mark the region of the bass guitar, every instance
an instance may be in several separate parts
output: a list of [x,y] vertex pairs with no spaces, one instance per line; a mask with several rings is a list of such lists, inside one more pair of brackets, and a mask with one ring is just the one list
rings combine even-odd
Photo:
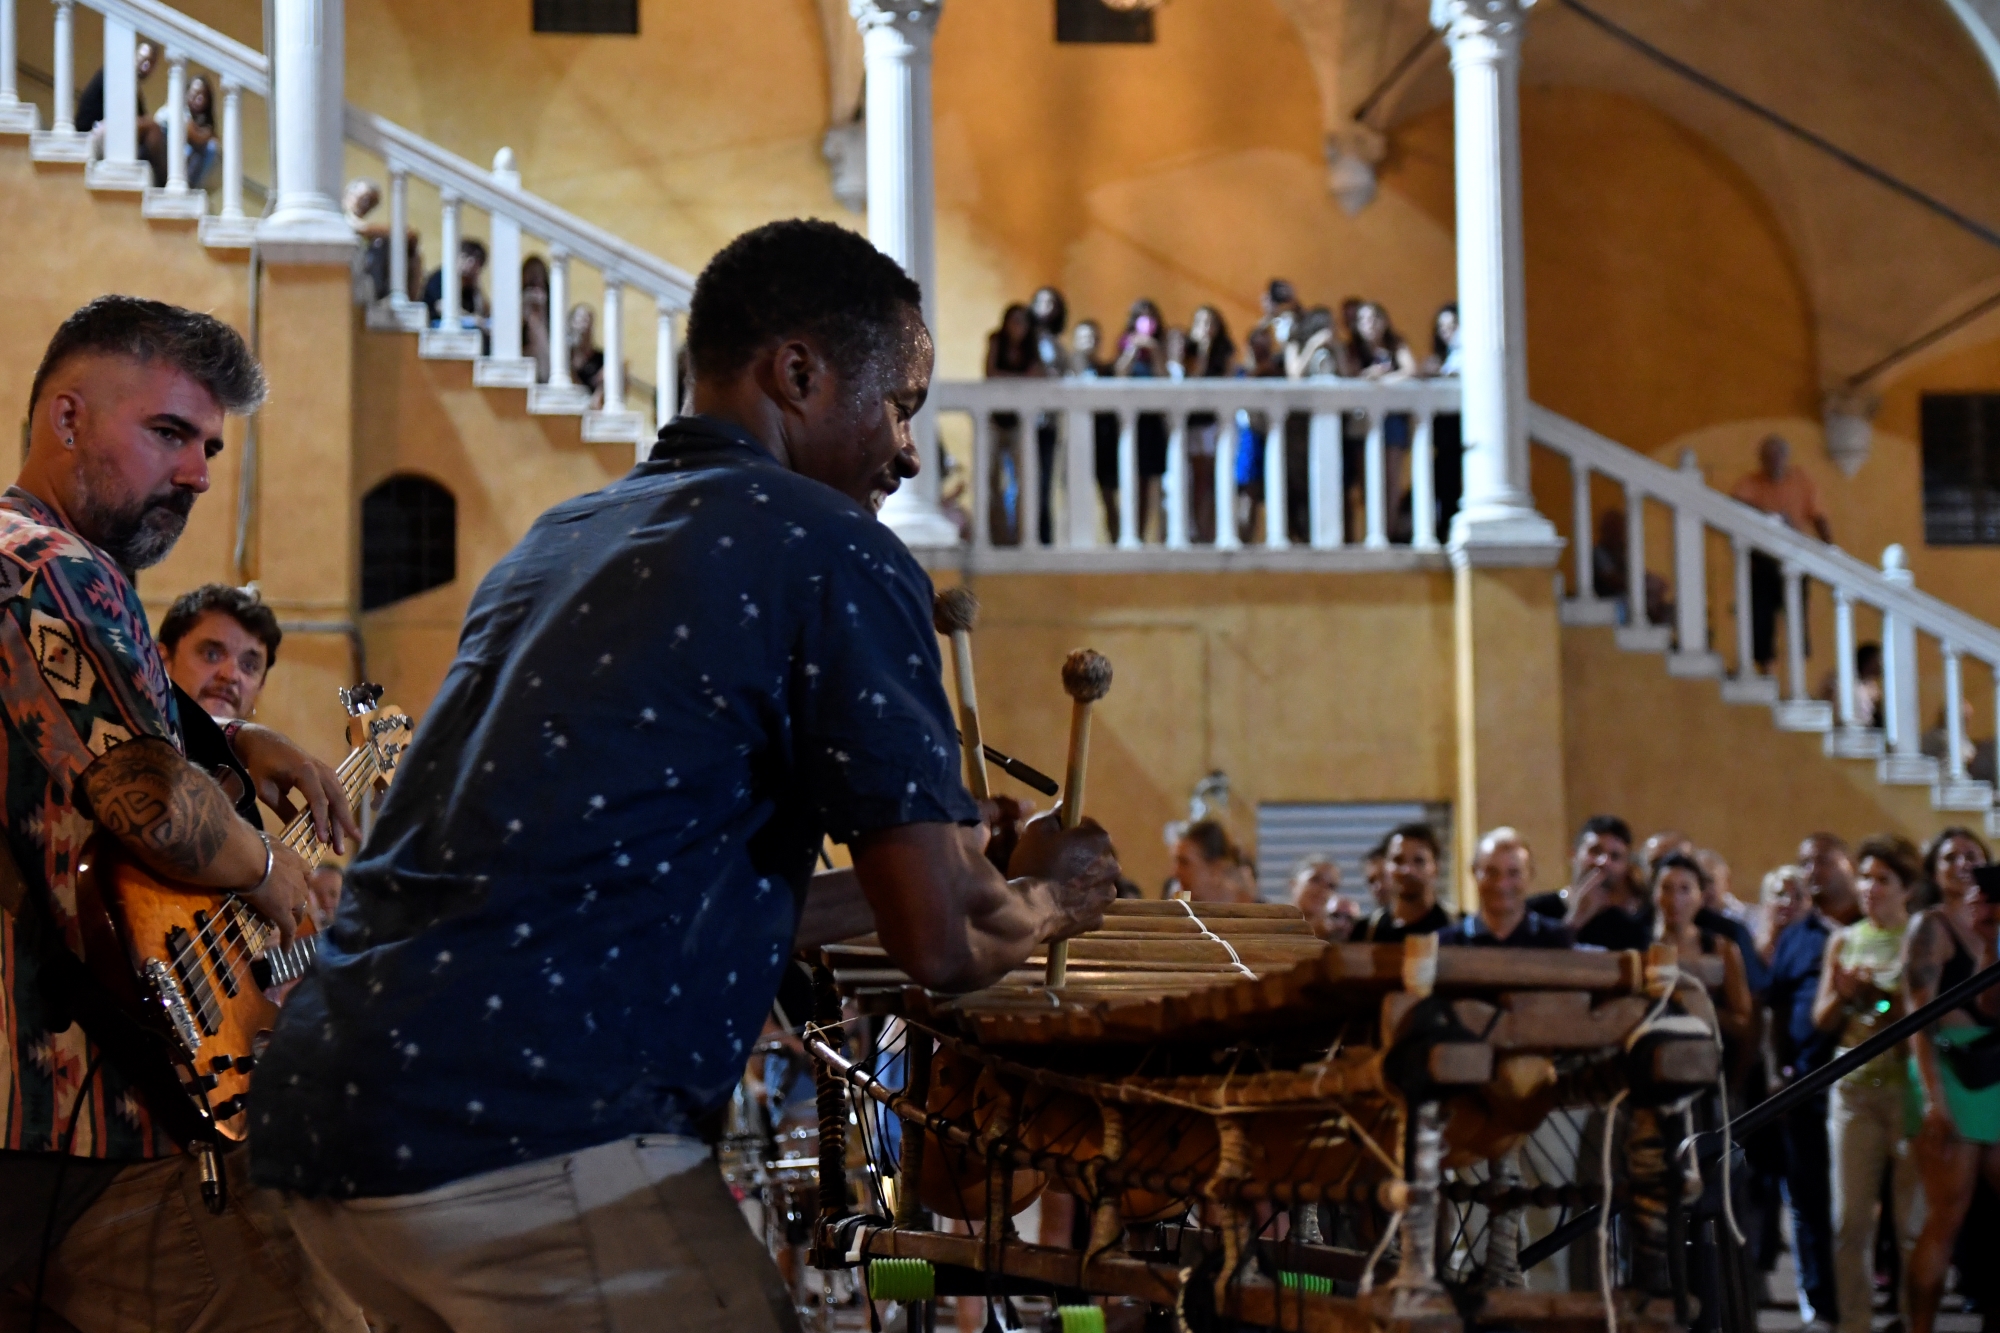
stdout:
[[[129,1070],[170,1132],[180,1139],[245,1138],[249,1124],[244,1114],[252,1070],[278,1009],[270,993],[301,977],[318,951],[309,918],[290,946],[279,944],[279,932],[237,895],[172,883],[130,856],[114,839],[100,835],[89,842],[78,868],[77,908],[82,928],[85,962],[113,1000],[171,1068],[154,1068],[151,1079]],[[409,742],[412,720],[398,708],[380,705],[381,687],[365,684],[339,692],[351,718],[346,732],[352,751],[335,770],[352,809],[386,786]],[[293,819],[277,838],[315,869],[326,852],[308,810]]]

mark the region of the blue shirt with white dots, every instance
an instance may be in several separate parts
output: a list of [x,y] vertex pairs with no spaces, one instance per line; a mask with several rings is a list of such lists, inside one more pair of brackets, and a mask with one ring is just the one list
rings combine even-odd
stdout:
[[457,655],[402,764],[312,972],[292,994],[255,1077],[249,1108],[256,1179],[265,1185],[336,1197],[398,1195],[638,1133],[685,1133],[729,1097],[772,1000],[823,835],[844,842],[910,822],[973,822],[932,625],[930,580],[899,540],[853,499],[786,469],[735,427],[697,416],[668,425],[648,462],[608,488],[553,507],[483,581],[469,609]]

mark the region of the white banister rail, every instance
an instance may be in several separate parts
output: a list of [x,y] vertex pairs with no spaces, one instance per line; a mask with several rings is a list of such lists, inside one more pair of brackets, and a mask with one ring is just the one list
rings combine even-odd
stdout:
[[261,97],[269,97],[269,64],[264,54],[155,0],[81,0],[86,7],[129,24],[139,35],[158,40],[194,63],[240,85],[242,89]]
[[[1442,561],[1433,421],[1459,409],[1456,379],[1379,382],[1334,379],[996,378],[934,383],[931,396],[941,414],[972,417],[973,472],[965,501],[974,549],[998,554],[1105,549],[1167,563],[1224,552],[1249,563],[1311,564],[1316,554],[1363,566],[1370,556],[1405,565],[1413,556]],[[1038,423],[1055,423],[1060,450],[1052,499],[1063,508],[1045,544]],[[1247,452],[1262,475],[1258,485],[1239,486],[1238,461]],[[1361,524],[1349,522],[1350,496],[1358,494]],[[1365,441],[1351,446],[1349,428],[1365,431]]]

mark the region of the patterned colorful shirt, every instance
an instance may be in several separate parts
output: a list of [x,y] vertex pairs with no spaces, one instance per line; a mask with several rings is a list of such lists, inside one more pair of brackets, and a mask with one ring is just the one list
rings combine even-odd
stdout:
[[[97,758],[120,741],[151,735],[181,746],[171,687],[134,586],[108,555],[73,533],[49,507],[19,488],[9,488],[0,501],[0,701],[5,727],[4,834],[31,898],[22,911],[55,929],[66,946],[81,954],[75,895],[78,857],[95,826],[78,808],[78,780]],[[74,1023],[54,1032],[29,931],[11,911],[0,911],[0,1132],[0,1146],[16,1151],[62,1151],[66,1129],[82,1095],[69,1152],[85,1157],[137,1159],[175,1151],[133,1090]]]
[[311,1194],[395,1196],[637,1133],[688,1133],[737,1086],[791,950],[800,898],[825,835],[846,843],[889,826],[978,819],[964,784],[932,621],[930,580],[898,538],[849,497],[786,469],[741,430],[698,416],[669,424],[649,460],[611,487],[555,506],[487,576],[470,604],[456,659],[401,765],[313,969],[289,999],[255,1077],[251,1162],[260,1182]]

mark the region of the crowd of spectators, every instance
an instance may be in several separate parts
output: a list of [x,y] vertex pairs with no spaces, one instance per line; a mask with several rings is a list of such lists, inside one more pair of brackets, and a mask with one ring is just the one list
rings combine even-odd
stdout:
[[[1722,985],[1713,996],[1723,1039],[1727,1105],[1740,1111],[1792,1084],[1995,961],[2000,921],[2000,866],[1988,878],[1989,848],[1971,828],[1947,828],[1921,849],[1899,836],[1882,834],[1854,845],[1828,831],[1806,836],[1794,861],[1764,874],[1754,903],[1736,897],[1727,861],[1673,829],[1637,841],[1625,820],[1604,814],[1585,821],[1571,850],[1565,887],[1534,895],[1534,853],[1515,829],[1493,829],[1479,840],[1469,868],[1476,907],[1458,916],[1439,895],[1443,850],[1429,825],[1409,823],[1391,831],[1364,858],[1365,896],[1344,893],[1332,858],[1311,856],[1294,867],[1290,893],[1317,933],[1330,940],[1387,943],[1431,933],[1446,947],[1643,949],[1659,941],[1721,961]],[[1748,1208],[1740,1220],[1757,1269],[1770,1275],[1781,1252],[1779,1212],[1788,1211],[1800,1317],[1816,1333],[1867,1333],[1879,1299],[1908,1333],[1932,1333],[1948,1269],[1957,1266],[1960,1293],[1982,1314],[2000,1313],[2000,1283],[1984,1256],[2000,1234],[2000,1039],[1991,991],[1846,1075],[1746,1142]],[[1249,858],[1214,820],[1184,830],[1169,891],[1199,901],[1246,901],[1257,896]]]
[[[1130,378],[1344,378],[1381,381],[1458,373],[1458,316],[1451,303],[1438,310],[1423,348],[1412,348],[1380,303],[1350,296],[1337,307],[1303,307],[1291,282],[1274,278],[1261,294],[1261,317],[1238,344],[1217,306],[1194,309],[1185,328],[1172,326],[1152,299],[1134,300],[1116,338],[1092,318],[1071,325],[1063,293],[1045,286],[1026,304],[1009,304],[988,341],[985,370],[987,377]],[[1266,419],[1241,410],[1230,420],[1198,412],[1187,420],[1189,537],[1197,543],[1213,543],[1219,522],[1233,523],[1245,540],[1263,531]],[[1059,424],[1051,412],[1024,423],[1016,413],[996,413],[992,420],[990,538],[998,545],[1020,544],[1022,457],[1032,428],[1041,544],[1051,541],[1051,509]],[[1162,490],[1168,463],[1168,425],[1162,413],[1140,413],[1136,421],[1138,528],[1144,541],[1163,541]],[[1295,542],[1309,540],[1309,416],[1294,412],[1284,423],[1288,531]],[[1409,541],[1412,530],[1408,459],[1412,430],[1407,414],[1391,414],[1384,424],[1393,541]],[[1093,420],[1093,468],[1112,541],[1120,537],[1119,421],[1114,414],[1098,413]],[[1438,532],[1444,531],[1463,487],[1459,418],[1450,414],[1434,420]],[[1343,468],[1347,531],[1358,531],[1367,421],[1356,413],[1343,419]],[[1235,433],[1235,486],[1217,502],[1215,462],[1223,431]]]

